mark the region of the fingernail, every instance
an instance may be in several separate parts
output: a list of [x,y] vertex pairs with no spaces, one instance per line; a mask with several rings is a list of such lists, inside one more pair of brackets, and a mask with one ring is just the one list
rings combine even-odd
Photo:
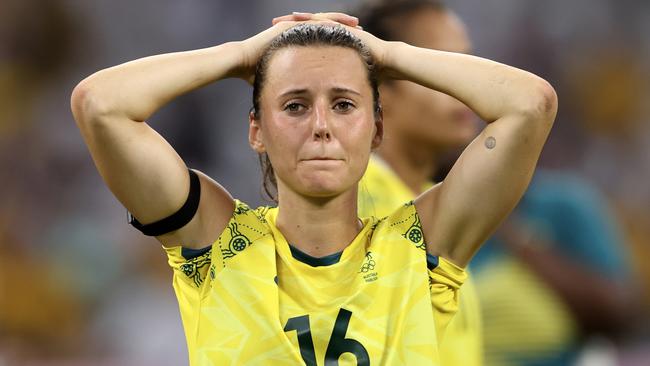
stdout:
[[297,12],[295,11],[291,13],[294,15],[307,15],[311,13],[303,12]]

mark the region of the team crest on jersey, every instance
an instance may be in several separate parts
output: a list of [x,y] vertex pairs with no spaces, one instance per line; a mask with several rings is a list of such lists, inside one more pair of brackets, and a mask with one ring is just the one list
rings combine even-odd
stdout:
[[221,250],[223,259],[227,259],[233,257],[247,248],[251,243],[250,239],[241,233],[238,228],[238,224],[232,220],[227,227],[230,233],[231,239],[230,239],[226,248],[221,247]]
[[191,259],[181,265],[180,269],[182,273],[192,280],[196,287],[200,287],[204,280],[205,279],[201,277],[201,273],[200,269],[205,266],[210,264],[211,250],[197,257]]
[[424,250],[426,250],[426,246],[424,242],[423,232],[422,229],[420,219],[418,215],[414,215],[415,220],[411,226],[407,230],[403,235],[403,236],[416,245],[417,248]]
[[372,252],[367,252],[363,263],[360,268],[359,272],[363,277],[366,282],[372,282],[376,280],[378,276],[376,271],[374,271],[376,264],[376,262],[373,257]]

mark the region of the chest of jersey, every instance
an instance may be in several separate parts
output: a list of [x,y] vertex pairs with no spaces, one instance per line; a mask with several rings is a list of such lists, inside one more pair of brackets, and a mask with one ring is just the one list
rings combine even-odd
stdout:
[[274,224],[272,215],[238,206],[232,220],[209,252],[191,260],[183,259],[179,247],[167,249],[171,264],[175,269],[174,286],[179,302],[192,365],[438,365],[438,332],[454,311],[457,288],[462,280],[462,275],[449,277],[449,268],[438,266],[434,272],[427,269],[427,262],[417,215],[412,207],[403,208],[400,215],[384,221],[366,218],[363,230],[341,254],[336,262],[321,266],[310,265],[296,258],[289,245]]
[[198,346],[206,360],[215,358],[205,346],[212,344],[213,352],[222,353],[219,358],[229,359],[232,364],[270,365],[291,364],[322,365],[365,365],[436,364],[436,337],[425,260],[420,250],[400,245],[391,245],[390,235],[383,240],[367,240],[361,237],[346,248],[338,262],[327,266],[314,267],[293,258],[285,241],[271,233],[255,241],[246,252],[231,259],[226,267],[217,275],[201,309],[197,341],[205,340],[204,347]]

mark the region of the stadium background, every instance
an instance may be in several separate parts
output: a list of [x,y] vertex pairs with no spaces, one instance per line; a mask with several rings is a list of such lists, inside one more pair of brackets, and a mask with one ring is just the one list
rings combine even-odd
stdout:
[[[69,96],[76,83],[94,71],[142,56],[205,47],[248,37],[267,27],[272,17],[295,11],[347,10],[357,2],[337,1],[281,1],[81,0],[1,0],[0,11],[0,365],[186,365],[185,343],[164,253],[153,239],[146,238],[126,224],[126,213],[99,178],[74,123],[69,108]],[[647,309],[650,280],[650,101],[650,2],[639,0],[561,0],[533,1],[507,0],[459,0],[447,2],[466,21],[477,54],[529,70],[551,81],[561,98],[557,123],[542,157],[542,166],[573,171],[590,181],[606,195],[626,236],[641,296]],[[241,80],[228,80],[183,97],[154,116],[150,122],[173,144],[189,165],[216,177],[235,196],[253,205],[263,203],[257,159],[246,143],[247,113],[251,105],[251,89]],[[650,320],[646,309],[618,344],[599,340],[583,358],[583,363],[608,362],[614,354],[620,365],[642,365],[650,358]]]

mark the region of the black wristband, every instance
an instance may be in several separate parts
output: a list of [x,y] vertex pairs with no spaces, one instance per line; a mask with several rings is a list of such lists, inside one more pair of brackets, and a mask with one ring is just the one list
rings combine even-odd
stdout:
[[140,223],[137,219],[127,212],[128,216],[128,223],[140,231],[145,235],[150,236],[158,236],[180,229],[192,220],[198,209],[200,198],[200,194],[201,190],[199,177],[193,170],[188,169],[190,180],[190,187],[188,196],[186,202],[178,211],[171,215],[155,222],[144,225]]

